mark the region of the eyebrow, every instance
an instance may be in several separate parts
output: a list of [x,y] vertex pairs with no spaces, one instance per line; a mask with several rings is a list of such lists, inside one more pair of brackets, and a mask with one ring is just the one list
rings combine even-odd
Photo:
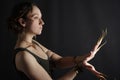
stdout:
[[35,14],[32,14],[31,17],[35,16],[36,14],[37,16],[39,15],[35,13]]
[[[36,15],[39,16],[39,14],[35,13],[30,16],[32,17]],[[42,18],[42,15],[41,16]]]

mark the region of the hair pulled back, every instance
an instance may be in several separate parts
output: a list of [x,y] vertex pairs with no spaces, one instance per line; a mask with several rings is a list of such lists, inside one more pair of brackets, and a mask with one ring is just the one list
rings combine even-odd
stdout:
[[14,6],[11,16],[8,18],[8,29],[13,31],[14,32],[18,34],[22,32],[24,30],[24,26],[23,28],[21,24],[20,26],[20,22],[19,24],[18,19],[22,18],[25,19],[27,18],[27,14],[31,11],[32,11],[33,6],[38,6],[33,2],[23,2],[21,3],[20,3]]

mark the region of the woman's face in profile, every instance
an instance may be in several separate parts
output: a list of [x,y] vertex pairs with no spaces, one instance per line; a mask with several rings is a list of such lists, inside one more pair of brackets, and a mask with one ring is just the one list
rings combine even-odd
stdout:
[[26,22],[26,26],[25,27],[27,28],[27,32],[31,34],[38,35],[40,35],[42,31],[44,22],[43,23],[42,16],[40,9],[36,6],[33,6],[32,11],[31,11],[27,14],[27,18],[25,24]]

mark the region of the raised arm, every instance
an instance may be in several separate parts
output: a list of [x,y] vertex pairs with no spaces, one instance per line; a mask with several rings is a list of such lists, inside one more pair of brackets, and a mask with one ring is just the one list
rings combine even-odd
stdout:
[[83,65],[81,66],[89,70],[90,71],[99,78],[101,79],[99,80],[106,80],[105,77],[106,76],[96,70],[94,66],[87,62],[89,61],[95,57],[95,55],[100,49],[103,45],[105,45],[106,42],[105,41],[102,45],[102,42],[107,33],[107,30],[104,31],[102,31],[102,34],[99,38],[96,44],[90,52],[91,53],[89,53],[85,55],[76,57],[76,61],[79,65],[79,66]]

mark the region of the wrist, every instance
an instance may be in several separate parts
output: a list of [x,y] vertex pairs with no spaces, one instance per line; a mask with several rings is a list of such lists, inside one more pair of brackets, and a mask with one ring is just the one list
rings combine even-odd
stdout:
[[78,65],[77,64],[74,68],[74,72],[75,70],[76,72],[77,73],[83,72],[83,67]]
[[73,59],[75,64],[77,65],[78,64],[77,57],[78,56],[74,56]]
[[75,65],[77,65],[78,61],[77,63],[77,56],[74,56],[73,59]]

